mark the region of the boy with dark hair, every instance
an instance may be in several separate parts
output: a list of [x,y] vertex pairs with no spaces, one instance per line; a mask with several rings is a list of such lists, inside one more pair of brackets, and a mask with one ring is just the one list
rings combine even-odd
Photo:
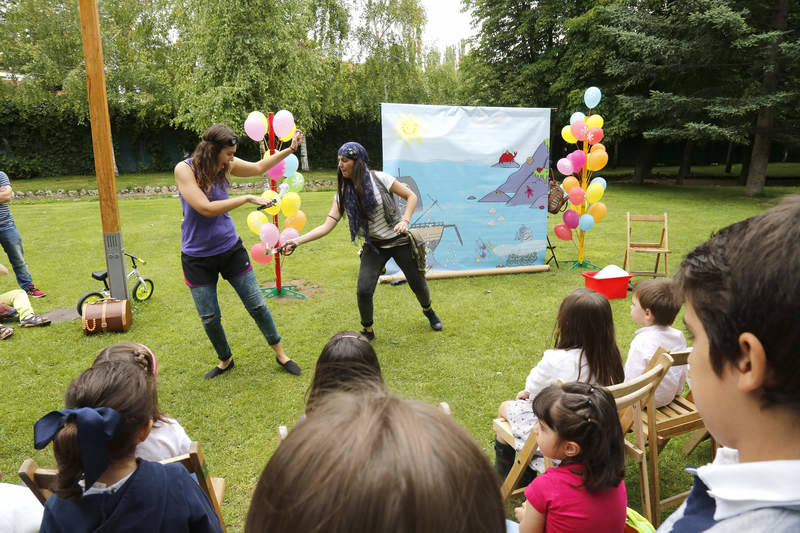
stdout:
[[659,532],[719,532],[760,531],[779,532],[800,531],[800,358],[797,353],[800,342],[800,277],[796,273],[800,247],[800,240],[792,229],[800,223],[800,196],[791,196],[773,209],[724,229],[689,254],[683,261],[677,280],[687,303],[684,321],[695,342],[689,361],[694,399],[708,429],[716,440],[728,448],[719,449],[714,463],[690,470],[696,478],[687,501],[659,528]]
[[[625,381],[641,376],[658,348],[662,347],[670,352],[687,349],[684,334],[671,326],[682,304],[680,296],[677,292],[673,280],[668,277],[641,281],[636,284],[633,291],[631,308],[631,317],[634,322],[644,326],[636,331],[636,335],[631,343],[625,366]],[[683,391],[688,370],[687,365],[669,369],[656,390],[655,401],[657,408],[667,404]]]

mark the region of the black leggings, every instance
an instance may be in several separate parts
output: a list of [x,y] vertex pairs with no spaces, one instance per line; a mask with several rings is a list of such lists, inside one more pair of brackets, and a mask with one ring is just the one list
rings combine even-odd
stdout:
[[418,271],[417,264],[412,255],[410,244],[387,248],[378,248],[376,253],[368,244],[362,248],[360,267],[357,286],[357,300],[362,324],[365,328],[373,325],[373,297],[381,271],[388,260],[393,258],[404,274],[409,285],[423,308],[428,308],[431,304],[429,289],[423,272]]

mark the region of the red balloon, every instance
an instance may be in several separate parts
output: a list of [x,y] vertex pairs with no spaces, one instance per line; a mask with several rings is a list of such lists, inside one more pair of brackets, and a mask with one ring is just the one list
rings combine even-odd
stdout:
[[572,239],[572,234],[570,229],[564,224],[557,224],[554,228],[554,232],[557,237],[562,240],[568,241]]
[[602,128],[598,127],[592,127],[588,132],[587,139],[590,145],[594,145],[598,143],[603,140],[604,134]]
[[570,202],[574,205],[582,205],[585,199],[585,191],[580,187],[573,187],[568,194]]
[[254,261],[260,264],[265,264],[269,263],[272,259],[272,255],[267,255],[266,252],[265,246],[263,242],[259,242],[251,247],[251,256]]

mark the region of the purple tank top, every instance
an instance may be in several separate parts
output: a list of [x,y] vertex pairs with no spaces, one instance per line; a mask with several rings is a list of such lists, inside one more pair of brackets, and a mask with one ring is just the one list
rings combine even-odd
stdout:
[[[239,239],[232,219],[229,213],[211,217],[207,217],[199,213],[186,202],[182,195],[180,195],[183,213],[183,221],[181,226],[182,240],[182,252],[192,257],[207,257],[217,255],[227,251],[233,247]],[[209,201],[223,200],[229,198],[228,190],[224,183],[216,183],[205,193]],[[184,161],[194,170],[192,166],[192,157]]]

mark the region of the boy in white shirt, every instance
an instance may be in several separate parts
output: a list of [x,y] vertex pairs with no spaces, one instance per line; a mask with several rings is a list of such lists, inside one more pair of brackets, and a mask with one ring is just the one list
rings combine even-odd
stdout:
[[[682,304],[680,296],[677,292],[673,280],[668,277],[641,281],[635,285],[632,296],[631,317],[634,322],[646,327],[638,329],[629,350],[625,366],[625,381],[641,376],[657,349],[662,347],[670,352],[684,350],[687,346],[683,333],[671,326]],[[688,371],[687,365],[671,368],[664,377],[655,393],[655,403],[657,407],[670,403],[675,396],[682,393]]]

